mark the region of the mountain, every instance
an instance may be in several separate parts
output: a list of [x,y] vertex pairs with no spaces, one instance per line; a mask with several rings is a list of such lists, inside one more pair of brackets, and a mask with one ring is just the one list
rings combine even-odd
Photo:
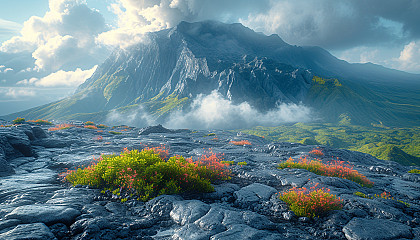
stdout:
[[173,109],[187,109],[196,97],[201,94],[209,94],[215,90],[225,98],[236,104],[247,102],[253,107],[263,112],[273,109],[280,103],[301,103],[312,108],[317,118],[331,122],[338,121],[340,116],[345,115],[354,123],[362,124],[381,123],[386,125],[403,126],[417,125],[420,121],[420,75],[406,73],[371,64],[350,64],[336,58],[322,48],[293,46],[286,43],[277,35],[268,36],[253,31],[240,24],[227,24],[211,21],[193,23],[183,22],[173,28],[147,34],[143,42],[129,48],[115,50],[87,81],[79,87],[74,95],[56,102],[7,116],[9,119],[18,116],[29,118],[71,119],[88,120],[104,120],[111,111],[116,109],[120,112],[130,112],[141,107],[156,119],[163,120]]

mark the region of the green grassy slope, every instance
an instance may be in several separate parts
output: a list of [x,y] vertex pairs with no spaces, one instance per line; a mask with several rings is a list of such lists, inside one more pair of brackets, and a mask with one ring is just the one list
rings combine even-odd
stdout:
[[338,125],[339,124],[317,123],[307,124],[301,123],[297,123],[292,125],[286,125],[275,127],[256,127],[251,129],[241,130],[242,132],[259,136],[263,136],[272,141],[298,142],[310,145],[315,145],[320,144],[328,146],[358,151],[370,154],[380,159],[396,161],[404,165],[420,165],[420,127],[404,128],[396,128],[370,127],[346,124]]

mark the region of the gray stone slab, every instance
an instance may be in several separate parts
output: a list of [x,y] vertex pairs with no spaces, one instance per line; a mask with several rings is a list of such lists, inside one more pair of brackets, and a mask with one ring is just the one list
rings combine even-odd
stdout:
[[401,238],[412,238],[411,228],[408,226],[401,223],[395,222],[389,220],[383,219],[373,219],[353,218],[348,224],[344,226],[343,231],[345,235],[348,240],[389,240]]
[[47,226],[43,223],[34,223],[32,224],[25,224],[19,225],[12,229],[4,233],[0,234],[0,239],[15,240],[56,240],[56,237],[54,235]]
[[41,222],[49,225],[60,222],[63,223],[68,224],[72,223],[77,216],[81,215],[80,211],[75,209],[62,206],[35,204],[37,205],[27,205],[19,207],[15,209],[10,213],[5,216],[6,219],[16,219],[20,220],[24,223],[32,223]]

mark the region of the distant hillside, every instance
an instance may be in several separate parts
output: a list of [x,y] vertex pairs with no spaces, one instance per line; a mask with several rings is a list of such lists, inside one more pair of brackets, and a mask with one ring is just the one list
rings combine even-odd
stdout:
[[[125,50],[116,50],[95,72],[92,77],[80,86],[74,95],[60,101],[6,116],[8,120],[18,116],[30,119],[38,118],[92,120],[103,121],[113,110],[129,113],[136,109],[140,109],[159,122],[163,122],[171,111],[188,108],[195,98],[201,94],[208,94],[215,90],[236,105],[246,101],[258,111],[264,112],[274,108],[280,103],[302,103],[311,108],[314,113],[314,118],[328,122],[337,122],[343,114],[351,118],[353,123],[366,125],[383,123],[389,126],[417,126],[420,121],[420,75],[406,73],[388,69],[372,64],[350,64],[336,58],[322,48],[292,46],[286,43],[277,35],[267,36],[253,31],[240,24],[227,24],[209,21],[194,23],[182,22],[174,28],[148,34],[145,41]],[[334,78],[339,84],[330,83]],[[323,83],[315,79],[325,79]]]
[[383,126],[373,127],[358,126],[349,124],[349,118],[346,116],[341,116],[341,124],[309,124],[299,123],[291,125],[285,125],[277,127],[256,127],[251,129],[241,130],[242,132],[264,137],[272,141],[291,142],[298,142],[309,145],[323,145],[367,153],[383,160],[389,160],[398,162],[404,165],[416,165],[420,166],[420,127],[406,128],[387,128]]

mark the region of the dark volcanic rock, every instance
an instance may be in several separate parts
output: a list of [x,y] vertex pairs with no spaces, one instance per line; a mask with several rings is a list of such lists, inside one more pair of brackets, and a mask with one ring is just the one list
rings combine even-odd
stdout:
[[13,229],[6,232],[0,234],[0,239],[15,240],[27,240],[25,239],[32,240],[55,240],[57,239],[54,235],[46,225],[42,223],[34,223],[32,224],[25,224],[19,225],[14,228]]
[[188,130],[172,130],[165,128],[160,124],[155,126],[150,126],[143,128],[139,130],[139,135],[148,135],[152,133],[173,133],[188,132]]
[[399,223],[387,220],[371,219],[354,218],[343,228],[343,232],[344,232],[348,240],[388,240],[402,238],[412,238],[411,228],[409,226]]
[[[277,164],[290,158],[306,157],[313,147],[300,144],[284,143],[270,143],[261,138],[233,132],[212,131],[218,138],[208,137],[209,131],[176,131],[157,126],[143,129],[141,135],[138,128],[128,128],[120,136],[77,127],[46,133],[46,127],[23,126],[16,128],[0,128],[0,239],[61,239],[70,240],[93,239],[238,239],[306,239],[310,240],[331,239],[347,240],[354,239],[418,239],[420,235],[420,191],[417,175],[406,173],[411,168],[379,160],[369,155],[339,149],[323,148],[324,156],[321,160],[326,161],[337,158],[348,163],[375,183],[372,188],[363,187],[351,181],[333,177],[320,176],[302,169],[277,169]],[[215,183],[215,193],[184,193],[180,195],[162,195],[145,203],[135,200],[137,196],[116,196],[109,191],[103,194],[99,190],[84,186],[71,187],[62,183],[58,174],[90,163],[102,154],[120,153],[125,147],[132,149],[141,149],[147,146],[158,146],[162,144],[167,146],[171,156],[178,154],[196,159],[211,147],[214,153],[223,153],[224,160],[231,161],[232,180]],[[296,186],[309,188],[315,184],[329,189],[343,200],[343,209],[329,212],[319,218],[312,219],[296,216],[276,194]],[[249,140],[252,146],[237,146],[230,144],[232,140]],[[19,144],[32,151],[31,156],[26,156],[16,148]],[[385,191],[395,199],[375,197]],[[356,191],[365,193],[369,198],[354,195]],[[248,162],[245,167],[236,164],[243,161]],[[126,197],[128,201],[122,204],[121,199]],[[103,141],[96,140],[100,133]]]
[[63,223],[68,224],[72,223],[75,218],[81,214],[78,210],[62,206],[50,205],[25,205],[15,209],[10,213],[5,216],[6,219],[17,219],[25,223],[31,223],[42,222],[48,225],[56,223]]
[[14,170],[6,160],[4,157],[4,155],[0,154],[0,177],[2,177],[10,175],[15,173],[15,171]]

